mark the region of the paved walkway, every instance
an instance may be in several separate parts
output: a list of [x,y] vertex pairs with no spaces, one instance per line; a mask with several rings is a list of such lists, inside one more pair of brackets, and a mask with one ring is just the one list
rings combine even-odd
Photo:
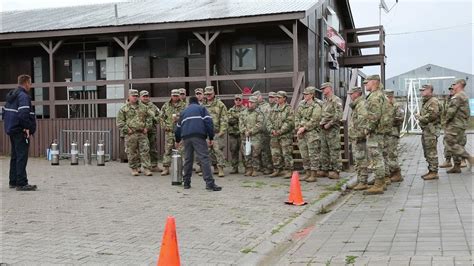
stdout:
[[[47,160],[30,159],[28,168],[30,182],[39,186],[39,190],[35,192],[18,192],[8,188],[8,170],[9,158],[0,158],[1,198],[0,263],[17,264],[109,264],[122,265],[155,264],[159,251],[167,215],[175,215],[181,260],[184,265],[221,264],[233,264],[260,243],[279,231],[310,206],[290,206],[283,203],[288,197],[289,180],[278,178],[271,179],[262,177],[252,178],[239,175],[231,175],[218,179],[217,183],[223,186],[223,192],[207,192],[201,177],[193,176],[192,189],[185,191],[182,187],[170,186],[170,177],[151,176],[130,177],[127,165],[115,162],[107,163],[105,167],[89,166],[70,166],[68,161],[61,161],[61,166],[51,166]],[[308,202],[315,202],[322,194],[327,195],[335,182],[325,178],[317,183],[303,184],[303,195]]]
[[[463,174],[447,175],[445,169],[440,169],[440,180],[424,181],[419,176],[427,171],[419,136],[408,136],[403,138],[401,147],[402,153],[404,182],[391,185],[383,196],[365,196],[360,192],[354,192],[347,197],[345,202],[329,214],[303,239],[297,242],[282,258],[278,264],[283,265],[342,265],[354,263],[360,265],[472,265],[472,227],[473,223],[472,174],[463,169]],[[473,135],[469,135],[468,144],[471,151]],[[442,151],[441,140],[438,151]]]

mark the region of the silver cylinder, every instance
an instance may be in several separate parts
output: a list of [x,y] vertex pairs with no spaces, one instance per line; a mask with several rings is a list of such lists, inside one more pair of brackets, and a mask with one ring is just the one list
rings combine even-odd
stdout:
[[171,184],[174,185],[181,185],[183,180],[183,169],[182,158],[178,151],[173,149],[172,153],[171,168]]
[[78,147],[77,143],[73,141],[71,144],[71,165],[78,165]]
[[104,145],[103,143],[99,143],[97,146],[97,165],[100,166],[104,166],[105,164],[105,154]]
[[59,148],[57,142],[57,140],[53,140],[52,144],[51,145],[51,165],[59,165]]
[[84,156],[84,160],[85,164],[91,164],[91,146],[88,140],[86,140],[84,144],[83,151]]

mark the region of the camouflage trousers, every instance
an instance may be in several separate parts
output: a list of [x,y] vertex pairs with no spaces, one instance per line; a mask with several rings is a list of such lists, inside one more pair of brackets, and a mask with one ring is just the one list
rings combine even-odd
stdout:
[[149,147],[149,143],[148,139],[146,135],[142,133],[135,133],[125,136],[126,147],[128,162],[130,168],[135,169],[139,168],[140,166],[146,169],[150,169],[151,164],[150,161]]
[[456,129],[458,130],[451,130],[447,132],[445,130],[445,135],[446,143],[448,148],[448,152],[453,156],[454,163],[456,164],[460,164],[462,159],[465,159],[470,157],[470,155],[466,150],[464,146],[466,144],[467,138],[466,140],[465,130],[461,129]]
[[[446,161],[451,161],[452,155],[450,151],[449,150],[449,145],[447,143],[447,139],[446,134],[443,139],[444,153],[444,154]],[[467,140],[466,134],[462,134],[462,140],[460,137],[461,142],[460,143],[464,148],[465,144],[466,146]]]
[[271,138],[269,133],[265,131],[262,135],[262,139],[261,137],[262,143],[261,163],[261,166],[262,170],[273,170],[273,165],[271,149],[270,140]]
[[321,170],[320,163],[320,143],[319,134],[316,130],[312,130],[314,131],[305,132],[302,136],[298,137],[298,145],[303,162],[303,166],[304,170]]
[[[262,138],[263,138],[262,134],[256,134],[258,135],[251,136],[250,139],[252,145],[251,146],[251,154],[246,156],[245,157],[245,166],[247,167],[251,167],[256,171],[262,171],[262,161],[261,163],[263,148],[263,142]],[[242,143],[242,149],[244,152],[245,148],[245,144],[246,140],[244,136],[243,138]]]
[[398,147],[399,141],[399,137],[390,135],[386,136],[385,146],[386,148],[384,149],[386,153],[386,162],[385,169],[386,167],[386,172],[390,175],[396,171],[400,170],[400,166],[398,161],[399,151]]
[[438,136],[434,135],[435,134],[430,134],[423,132],[422,135],[422,144],[424,155],[425,158],[428,164],[428,169],[429,171],[438,172],[438,159],[437,148]]
[[340,142],[340,131],[339,127],[334,126],[329,129],[322,129],[321,138],[321,156],[320,154],[321,162],[321,170],[326,171],[340,171],[342,168],[342,163],[340,159],[340,151],[341,147]]
[[212,146],[209,146],[209,151],[212,164],[212,165],[216,165],[220,167],[225,167],[225,161],[223,153],[224,146],[223,141],[224,141],[223,137],[219,137],[215,135]]
[[243,154],[242,145],[242,140],[240,134],[238,135],[230,135],[229,133],[229,147],[231,158],[231,166],[236,169],[239,165],[239,159],[242,154],[242,158],[244,158]]
[[150,157],[151,167],[153,168],[157,166],[158,164],[158,159],[157,140],[157,132],[156,130],[152,130],[147,133],[148,137],[150,153]]
[[383,152],[385,147],[385,135],[381,134],[374,134],[368,137],[367,144],[368,156],[372,161],[375,177],[377,179],[383,179],[386,177],[385,168],[385,161],[383,156]]
[[175,147],[175,137],[173,132],[165,132],[164,155],[163,153],[163,167],[170,167],[171,163],[171,159],[172,151]]
[[272,137],[270,141],[271,150],[273,165],[275,169],[282,170],[282,169],[287,170],[293,170],[293,137],[292,133],[288,134],[282,136]]
[[367,144],[366,140],[361,140],[357,141],[352,141],[352,147],[353,155],[358,182],[362,183],[367,184],[368,174],[368,169],[367,148]]

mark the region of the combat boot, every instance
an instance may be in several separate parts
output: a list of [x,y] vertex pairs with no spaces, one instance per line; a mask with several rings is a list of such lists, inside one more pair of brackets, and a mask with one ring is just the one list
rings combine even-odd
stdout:
[[312,175],[312,171],[310,170],[305,170],[305,174],[304,176],[300,176],[300,181],[304,181],[311,177]]
[[428,172],[422,175],[421,178],[423,178],[431,173],[430,172],[429,170]]
[[239,173],[238,168],[239,167],[233,167],[232,172],[231,170],[230,174],[238,174]]
[[456,164],[456,162],[453,167],[454,168],[452,168],[446,172],[449,174],[460,173],[461,173],[461,171],[460,164]]
[[153,175],[151,171],[148,169],[144,169],[144,175],[147,176],[152,176]]
[[388,177],[385,177],[384,182],[385,180],[385,184],[388,185],[386,186],[391,185],[391,181],[390,177],[386,176]]
[[250,176],[255,177],[259,176],[259,174],[257,170],[253,169],[250,175]]
[[311,172],[311,175],[307,178],[304,180],[307,182],[316,182],[317,180],[317,171],[313,170],[309,171]]
[[162,173],[161,171],[161,176],[165,176],[170,174],[169,169],[169,167],[164,167]]
[[450,160],[446,160],[444,163],[439,166],[439,168],[447,168],[452,167],[452,164]]
[[467,159],[462,159],[464,160],[461,160],[460,168],[466,168],[467,166]]
[[439,176],[437,172],[431,171],[430,171],[428,175],[422,178],[425,180],[430,180],[439,179]]
[[370,195],[383,194],[384,192],[384,180],[383,178],[381,179],[376,179],[374,185],[369,188],[366,190],[365,190],[363,194],[366,195]]
[[356,191],[366,190],[366,189],[370,187],[367,184],[360,182],[352,189]]
[[403,177],[401,175],[401,170],[399,169],[392,173],[392,174],[390,178],[392,183],[397,182],[401,182],[403,181]]
[[131,175],[134,176],[139,176],[139,174],[138,169],[131,169]]
[[327,175],[329,179],[338,179],[340,178],[339,173],[340,172],[334,171],[329,171],[328,175]]
[[292,172],[289,170],[284,170],[282,173],[283,178],[286,179],[290,179],[292,176]]
[[273,173],[268,176],[271,177],[277,177],[282,175],[282,171],[279,169],[275,169]]
[[220,166],[218,166],[218,177],[224,177],[225,176],[224,172],[224,168]]
[[218,169],[218,166],[217,165],[213,165],[213,174],[218,174],[219,173]]
[[244,174],[244,176],[251,176],[253,171],[254,170],[250,167],[248,168],[246,168],[246,170]]
[[317,172],[317,177],[328,177],[328,173],[329,172],[320,170],[318,171]]

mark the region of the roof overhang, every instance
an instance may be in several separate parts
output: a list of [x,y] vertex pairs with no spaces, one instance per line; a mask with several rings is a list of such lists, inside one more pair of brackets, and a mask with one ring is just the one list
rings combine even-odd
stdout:
[[305,18],[305,11],[297,12],[276,14],[253,16],[233,18],[179,22],[148,24],[130,25],[103,27],[80,28],[49,31],[25,32],[4,33],[0,35],[0,41],[6,40],[55,38],[77,36],[94,35],[113,34],[127,32],[139,32],[150,31],[171,30],[199,28],[218,27],[234,25],[264,23],[280,21],[299,20]]

